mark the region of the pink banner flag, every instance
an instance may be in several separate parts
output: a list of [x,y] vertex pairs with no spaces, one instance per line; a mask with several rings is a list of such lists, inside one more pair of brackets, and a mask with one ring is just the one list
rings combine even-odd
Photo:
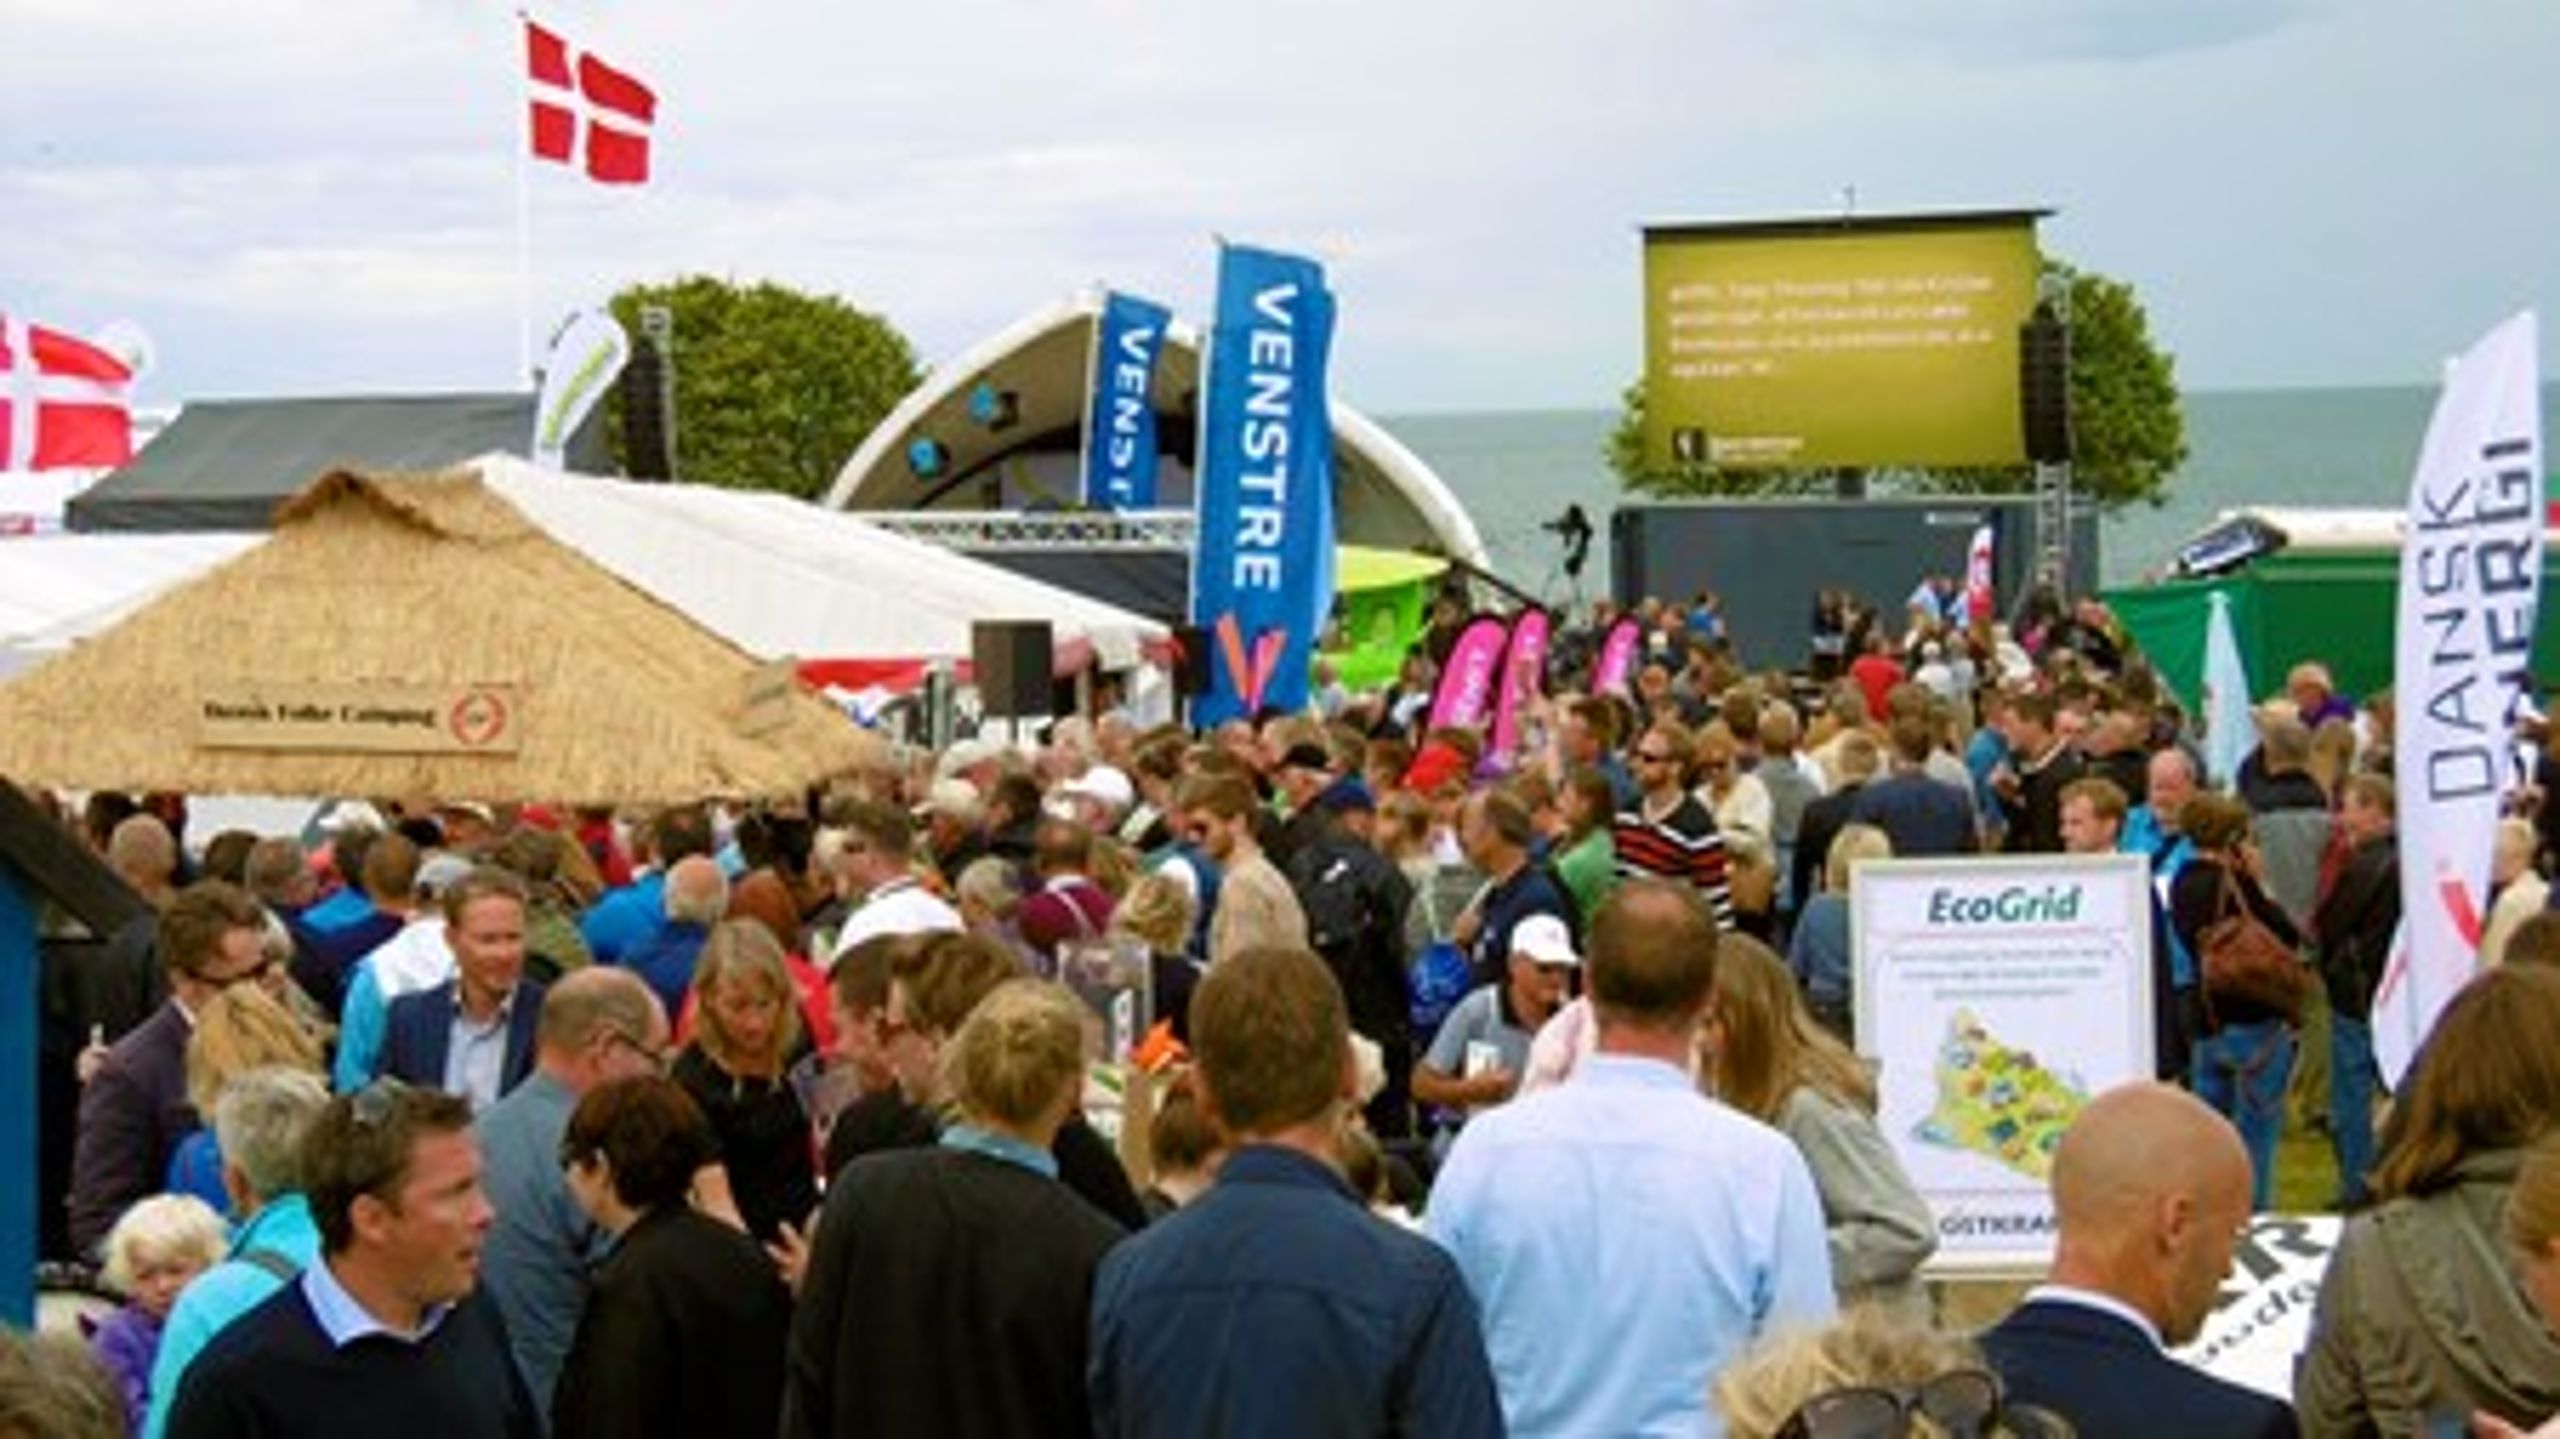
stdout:
[[1629,692],[1642,633],[1642,625],[1632,616],[1621,616],[1608,630],[1603,641],[1591,684],[1594,695]]
[[1496,767],[1507,770],[1516,758],[1522,714],[1533,699],[1545,692],[1546,661],[1552,625],[1548,612],[1538,607],[1523,610],[1513,621],[1502,667],[1502,682],[1488,755]]
[[1490,715],[1509,628],[1498,616],[1477,615],[1461,630],[1439,677],[1429,720],[1430,728],[1476,728],[1484,725]]

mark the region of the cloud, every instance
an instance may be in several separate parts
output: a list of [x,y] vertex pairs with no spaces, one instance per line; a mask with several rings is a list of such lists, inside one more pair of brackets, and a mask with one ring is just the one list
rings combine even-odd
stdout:
[[1804,13],[1844,32],[1882,46],[1993,67],[2058,61],[2137,62],[2218,48],[2266,36],[2307,20],[2315,13],[2314,0],[1951,0],[1919,6],[1900,0],[1813,0]]

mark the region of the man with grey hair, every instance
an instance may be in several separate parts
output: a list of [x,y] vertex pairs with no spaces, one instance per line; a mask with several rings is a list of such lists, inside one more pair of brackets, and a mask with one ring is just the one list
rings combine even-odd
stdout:
[[714,858],[694,854],[676,862],[666,873],[663,895],[664,921],[657,933],[628,952],[620,963],[647,983],[669,1014],[680,1012],[700,953],[712,927],[725,918],[729,901],[728,879]]
[[663,1072],[669,1028],[666,1012],[641,978],[615,967],[590,967],[567,974],[542,997],[533,1074],[474,1122],[486,1165],[483,1181],[497,1216],[484,1245],[484,1282],[505,1320],[512,1351],[541,1413],[548,1416],[554,1388],[591,1288],[591,1276],[613,1241],[572,1199],[561,1167],[559,1146],[579,1098],[608,1081]]
[[318,1256],[320,1239],[302,1189],[299,1149],[311,1122],[328,1100],[328,1091],[318,1075],[278,1065],[242,1073],[226,1085],[215,1107],[214,1125],[223,1161],[222,1181],[241,1220],[226,1259],[187,1284],[166,1319],[149,1384],[154,1400],[143,1431],[144,1439],[158,1439],[165,1426],[168,1405],[193,1357],[232,1320],[267,1299]]

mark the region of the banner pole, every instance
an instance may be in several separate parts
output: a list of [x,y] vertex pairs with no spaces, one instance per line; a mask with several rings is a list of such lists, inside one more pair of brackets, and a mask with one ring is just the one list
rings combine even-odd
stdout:
[[[531,103],[520,93],[516,105],[519,120],[517,140],[514,151],[517,331],[517,378],[528,385],[535,382],[532,346],[532,246],[530,230],[530,175],[529,156],[533,143]],[[515,12],[517,49],[521,52],[530,18],[526,9],[519,7]],[[520,74],[517,89],[522,90],[525,82]],[[519,53],[518,67],[526,63]]]

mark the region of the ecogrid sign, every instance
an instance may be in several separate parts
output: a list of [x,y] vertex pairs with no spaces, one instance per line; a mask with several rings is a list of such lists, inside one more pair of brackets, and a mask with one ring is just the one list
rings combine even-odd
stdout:
[[2153,1074],[2149,876],[2138,856],[2059,856],[1878,861],[1854,867],[1850,895],[1858,1049],[1879,1065],[1879,1122],[1937,1221],[1941,1259],[1950,1267],[2043,1262],[2055,1236],[2049,1181],[2054,1148],[2087,1100],[2109,1087]]

